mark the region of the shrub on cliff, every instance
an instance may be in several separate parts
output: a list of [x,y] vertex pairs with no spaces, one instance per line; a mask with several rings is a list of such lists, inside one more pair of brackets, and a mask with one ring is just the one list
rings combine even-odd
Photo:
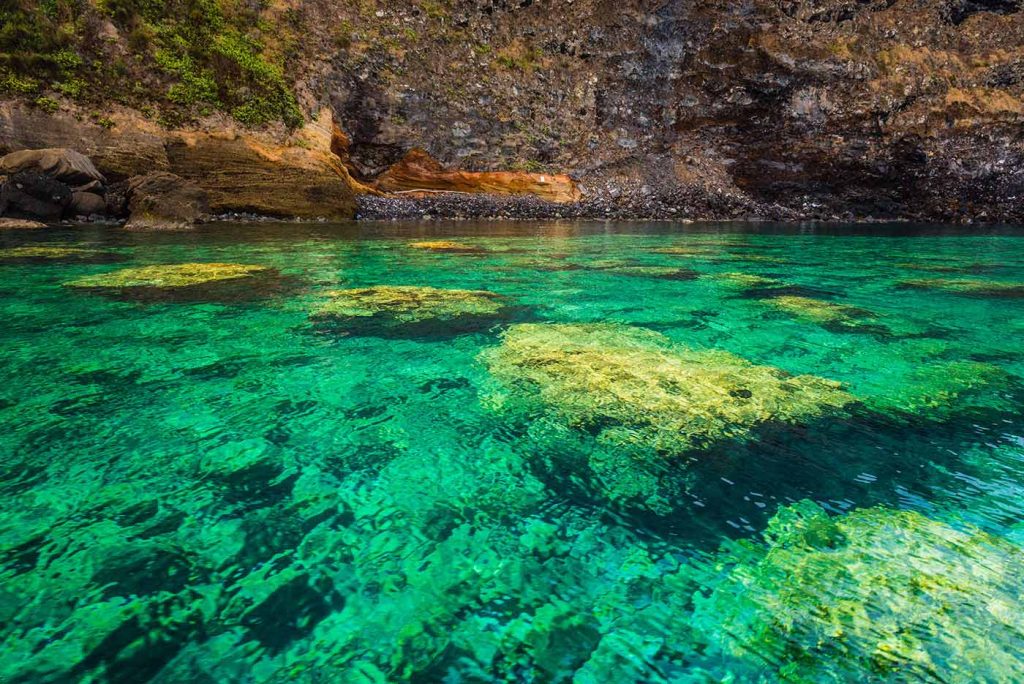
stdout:
[[285,73],[286,61],[297,55],[298,31],[283,21],[275,26],[264,17],[265,9],[254,9],[226,0],[180,0],[164,3],[147,0],[105,0],[93,5],[57,0],[45,3],[20,3],[4,12],[4,23],[0,31],[0,91],[16,95],[39,95],[50,89],[77,101],[100,104],[111,100],[138,107],[158,103],[162,122],[172,125],[217,110],[227,111],[246,126],[258,126],[279,121],[292,128],[302,125],[303,117]]

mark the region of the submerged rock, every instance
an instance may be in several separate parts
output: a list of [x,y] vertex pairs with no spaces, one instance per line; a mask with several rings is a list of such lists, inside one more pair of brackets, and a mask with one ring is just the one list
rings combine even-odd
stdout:
[[4,264],[25,263],[42,263],[58,261],[72,261],[107,262],[117,260],[118,255],[97,250],[76,248],[47,246],[25,246],[13,248],[0,249],[0,263]]
[[72,190],[65,184],[55,180],[47,175],[36,171],[21,171],[9,177],[0,189],[0,215],[9,215],[47,220],[59,220],[72,202]]
[[865,310],[850,306],[822,300],[799,296],[779,296],[764,300],[766,304],[800,319],[829,327],[848,328],[855,329],[875,320],[875,316]]
[[875,507],[831,517],[817,505],[806,501],[779,510],[768,526],[762,543],[732,543],[697,579],[704,590],[694,595],[693,626],[723,655],[749,662],[753,669],[777,668],[787,681],[864,681],[867,672],[879,680],[963,682],[1024,680],[1024,605],[1019,588],[1019,569],[1024,562],[1024,548],[971,527],[962,531],[914,512]]
[[187,263],[181,264],[136,267],[88,276],[64,283],[65,287],[142,299],[207,298],[214,299],[258,296],[263,293],[263,286],[272,283],[277,273],[274,269],[264,266],[227,263]]
[[609,272],[629,276],[673,280],[693,280],[699,277],[699,273],[689,269],[682,269],[674,267],[669,267],[645,265],[626,265],[603,269]]
[[904,420],[945,420],[975,409],[1002,411],[1012,410],[1013,404],[1006,395],[1011,383],[1011,376],[1004,370],[991,364],[974,361],[952,361],[925,365],[915,368],[896,383],[886,383],[886,391],[865,395],[863,400],[866,407],[879,413]]
[[192,228],[196,222],[209,213],[209,203],[207,193],[195,184],[169,172],[159,171],[129,179],[127,193],[130,218],[125,227],[130,230],[171,230]]
[[425,241],[410,243],[409,247],[416,249],[438,252],[473,254],[478,254],[485,253],[486,250],[476,246],[460,242],[444,240],[438,241]]
[[994,297],[1006,297],[1011,298],[1024,297],[1024,282],[1002,281],[991,281],[971,279],[954,279],[934,278],[932,279],[917,279],[901,281],[900,286],[908,288],[921,289],[932,289],[969,296]]
[[518,400],[542,405],[561,421],[573,427],[594,432],[599,441],[627,448],[639,447],[664,454],[675,454],[705,447],[727,439],[749,439],[757,428],[769,424],[802,424],[839,412],[855,400],[838,383],[811,375],[792,376],[774,367],[756,365],[729,353],[716,350],[695,350],[675,345],[664,336],[642,328],[600,324],[517,324],[504,333],[501,345],[483,352],[481,358],[494,376],[512,395],[498,395],[492,403],[500,407]]
[[428,329],[438,332],[457,332],[486,326],[502,316],[508,306],[504,297],[488,291],[447,289],[415,286],[377,286],[328,292],[330,299],[315,310],[312,315],[314,321],[340,326],[347,331],[364,334],[418,332]]
[[783,287],[784,283],[776,279],[758,275],[739,272],[727,272],[707,276],[726,285],[746,289],[758,290],[772,288]]

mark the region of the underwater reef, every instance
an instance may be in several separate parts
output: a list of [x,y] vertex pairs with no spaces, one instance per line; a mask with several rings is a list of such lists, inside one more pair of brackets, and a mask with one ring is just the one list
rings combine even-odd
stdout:
[[748,438],[759,426],[772,423],[800,424],[838,413],[855,400],[839,383],[810,375],[792,376],[776,368],[756,365],[725,351],[691,349],[673,344],[657,332],[632,327],[600,324],[518,324],[503,333],[500,345],[480,355],[490,372],[512,392],[510,398],[496,397],[490,400],[499,406],[521,399],[539,402],[566,423],[578,429],[595,431],[599,441],[671,455],[705,447],[723,440]]
[[501,296],[488,291],[448,289],[420,286],[377,286],[373,287],[329,291],[327,300],[316,307],[310,317],[316,322],[329,324],[333,327],[358,332],[389,331],[396,334],[414,334],[427,328],[442,333],[446,331],[457,332],[478,328],[496,322],[508,309],[508,302]]
[[749,541],[727,544],[720,556],[709,562],[694,600],[693,625],[723,654],[774,668],[785,682],[846,682],[870,678],[888,681],[1007,682],[1024,678],[1024,614],[1017,570],[1024,559],[1024,548],[1005,539],[970,528],[959,529],[914,512],[876,507],[830,516],[819,505],[806,501],[778,510],[763,533],[763,543]]

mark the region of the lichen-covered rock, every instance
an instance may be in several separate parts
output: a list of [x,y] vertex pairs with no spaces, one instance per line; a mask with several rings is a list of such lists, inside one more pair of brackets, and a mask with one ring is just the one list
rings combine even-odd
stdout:
[[125,228],[131,230],[164,230],[189,229],[209,212],[208,194],[195,184],[169,172],[156,171],[146,175],[129,179],[127,193],[130,216]]
[[974,279],[955,279],[933,278],[931,279],[918,279],[906,280],[899,282],[902,287],[917,289],[932,289],[959,295],[985,297],[1004,297],[1011,298],[1024,297],[1024,282],[1002,281],[993,281]]
[[112,287],[116,288],[131,287],[185,287],[220,281],[247,278],[271,269],[263,266],[226,263],[188,263],[186,264],[160,265],[131,268],[84,277],[65,284],[72,287]]
[[595,432],[600,441],[628,448],[639,447],[665,454],[676,454],[709,446],[727,439],[749,439],[757,428],[771,424],[801,424],[839,413],[855,400],[836,382],[808,375],[792,376],[774,367],[756,365],[729,353],[716,350],[696,350],[674,345],[665,337],[652,331],[625,326],[598,324],[521,324],[510,327],[502,336],[502,343],[480,355],[494,377],[512,394],[493,397],[490,402],[497,407],[513,402],[539,403],[560,420],[573,427]]
[[318,307],[312,314],[313,320],[339,327],[350,332],[370,334],[384,332],[399,333],[403,332],[416,333],[428,329],[437,332],[455,332],[477,328],[496,321],[509,306],[503,297],[489,291],[448,289],[417,286],[379,286],[328,292],[329,299]]
[[876,507],[831,517],[817,505],[806,501],[779,510],[767,527],[764,544],[744,542],[728,545],[698,579],[704,590],[695,595],[693,624],[718,652],[751,664],[753,672],[769,670],[787,681],[808,682],[888,681],[1005,682],[1024,680],[1024,604],[1019,585],[1019,571],[1024,561],[1024,548],[976,529],[958,529],[913,512]]

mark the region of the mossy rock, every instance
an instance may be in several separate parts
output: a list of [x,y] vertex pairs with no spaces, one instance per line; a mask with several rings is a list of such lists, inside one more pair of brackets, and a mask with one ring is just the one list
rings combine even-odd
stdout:
[[1019,298],[1024,297],[1024,282],[1004,281],[992,281],[972,279],[954,279],[935,278],[931,279],[921,279],[905,280],[898,283],[901,287],[917,289],[932,289],[959,295],[981,297]]
[[873,325],[877,326],[876,317],[871,312],[855,307],[803,296],[784,295],[764,300],[769,306],[803,320],[831,328],[850,329],[860,329]]
[[118,254],[96,250],[64,247],[42,246],[24,246],[14,248],[0,249],[0,264],[49,263],[75,262],[82,263],[111,263],[121,260],[122,256]]
[[465,243],[453,241],[422,241],[408,244],[410,248],[421,250],[444,253],[471,254],[485,254],[487,251],[479,247]]
[[186,263],[182,264],[158,265],[131,268],[88,276],[65,283],[67,287],[124,298],[146,300],[178,299],[189,300],[204,300],[245,299],[267,295],[279,288],[282,282],[276,270],[265,266],[228,263]]
[[415,336],[465,332],[489,327],[506,315],[511,310],[505,298],[490,291],[450,289],[419,286],[377,286],[327,292],[329,299],[312,313],[312,319],[320,325],[352,334]]
[[[946,420],[972,410],[1010,411],[1014,404],[1007,395],[1014,384],[1010,375],[1003,369],[988,363],[972,361],[952,361],[919,366],[895,384],[896,389],[880,394],[864,396],[863,400],[866,407],[879,413],[902,420]],[[893,386],[889,382],[887,390]]]
[[732,543],[696,578],[704,590],[695,594],[693,624],[711,644],[708,655],[746,660],[758,672],[769,666],[786,681],[807,682],[889,681],[984,682],[1024,681],[1024,601],[1020,589],[1020,569],[1024,563],[1024,549],[1009,541],[972,528],[960,530],[914,512],[875,507],[831,517],[817,505],[806,501],[781,509],[769,523],[762,543]]
[[598,324],[518,324],[504,332],[501,345],[481,353],[481,358],[508,394],[497,393],[489,403],[498,408],[519,402],[536,403],[570,427],[594,433],[601,443],[671,455],[704,448],[724,440],[753,438],[755,430],[771,424],[803,424],[841,412],[855,400],[836,382],[809,375],[792,376],[774,367],[756,365],[729,353],[716,350],[695,350],[672,344],[666,337],[649,330],[626,326]]

